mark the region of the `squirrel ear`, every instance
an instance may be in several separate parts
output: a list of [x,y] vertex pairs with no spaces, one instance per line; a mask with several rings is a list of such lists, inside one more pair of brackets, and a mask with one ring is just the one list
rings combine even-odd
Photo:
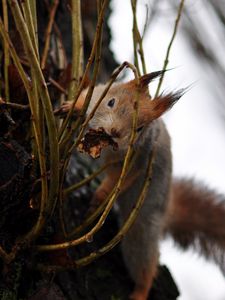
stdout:
[[156,119],[162,115],[164,113],[170,109],[171,109],[174,104],[182,97],[186,90],[182,89],[174,93],[172,93],[165,95],[161,95],[154,99],[150,101],[151,105],[151,112],[150,112],[152,120]]
[[[160,71],[152,72],[144,75],[139,78],[140,82],[140,83],[139,87],[141,91],[148,94],[148,86],[151,81],[160,76],[168,70],[162,70]],[[137,88],[137,83],[136,79],[133,79],[126,84],[127,88],[133,89],[132,90]]]
[[160,71],[152,72],[144,75],[140,77],[140,84],[141,88],[147,88],[148,85],[151,81],[160,76],[168,70],[162,70]]
[[140,114],[142,117],[144,121],[144,123],[148,124],[154,120],[158,118],[167,111],[172,108],[173,105],[182,97],[186,90],[182,89],[175,93],[171,93],[166,95],[161,95],[154,99],[145,101],[145,103],[141,103],[140,110]]

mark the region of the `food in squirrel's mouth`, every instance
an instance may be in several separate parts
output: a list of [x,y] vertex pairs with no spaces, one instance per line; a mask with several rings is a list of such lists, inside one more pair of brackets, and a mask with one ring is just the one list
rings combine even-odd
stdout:
[[118,144],[114,141],[110,135],[108,135],[102,127],[101,127],[96,130],[94,129],[89,129],[89,130],[81,140],[77,147],[78,151],[87,153],[92,157],[96,159],[100,157],[102,149],[108,146],[112,146],[114,151],[118,149]]

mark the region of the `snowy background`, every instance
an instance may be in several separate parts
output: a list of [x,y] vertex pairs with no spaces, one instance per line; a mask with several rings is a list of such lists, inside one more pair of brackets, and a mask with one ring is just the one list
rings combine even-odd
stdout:
[[[176,68],[166,74],[163,89],[168,91],[188,86],[195,83],[191,90],[182,98],[164,118],[168,127],[172,140],[172,145],[174,165],[174,174],[193,177],[202,181],[212,187],[225,194],[225,131],[224,114],[225,110],[215,93],[217,83],[212,80],[210,70],[203,66],[193,54],[190,44],[180,30],[173,45],[170,59],[169,68]],[[180,300],[225,300],[225,280],[217,267],[201,258],[196,253],[189,251],[184,253],[175,248],[171,240],[166,240],[161,247],[161,262],[168,266],[181,292]],[[145,38],[144,48],[148,72],[162,69],[162,67],[167,47],[172,34],[176,13],[165,1],[159,1],[162,16],[151,23]],[[116,59],[120,63],[127,60],[132,61],[133,54],[132,33],[132,14],[129,0],[113,0],[112,6],[113,12],[110,23],[113,32],[113,40],[111,47],[116,55]],[[187,0],[185,5],[203,27],[207,34],[205,38],[213,45],[217,55],[224,57],[223,63],[225,64],[225,41],[220,39],[218,33],[221,29],[207,6],[207,1],[193,0]],[[146,5],[150,1],[139,0],[138,13],[139,28],[143,29],[146,13]],[[224,0],[217,0],[225,3]]]

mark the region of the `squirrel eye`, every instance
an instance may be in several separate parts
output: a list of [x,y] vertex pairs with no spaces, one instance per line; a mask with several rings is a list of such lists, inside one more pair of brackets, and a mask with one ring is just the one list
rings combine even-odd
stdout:
[[138,130],[135,131],[139,132],[145,127],[143,126],[142,126],[136,129]]
[[114,106],[115,102],[115,98],[112,98],[112,99],[108,101],[107,105],[111,108]]

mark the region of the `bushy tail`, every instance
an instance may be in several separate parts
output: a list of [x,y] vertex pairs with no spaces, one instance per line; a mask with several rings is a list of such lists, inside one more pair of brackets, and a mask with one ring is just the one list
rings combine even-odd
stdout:
[[202,185],[197,184],[192,180],[180,179],[182,180],[175,180],[173,184],[173,195],[170,203],[168,215],[166,220],[165,233],[171,235],[177,244],[184,249],[192,247],[207,258],[212,260],[219,265],[223,273],[225,273],[225,196],[220,195]]

